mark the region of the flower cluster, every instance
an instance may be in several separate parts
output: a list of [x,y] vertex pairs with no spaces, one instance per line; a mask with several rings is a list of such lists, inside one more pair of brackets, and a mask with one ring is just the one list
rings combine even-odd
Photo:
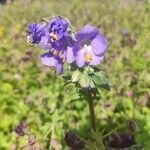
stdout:
[[65,138],[64,139],[67,145],[68,146],[73,150],[80,150],[85,148],[85,142],[78,138],[75,134],[69,132],[65,134]]
[[29,34],[28,39],[31,44],[38,44],[40,48],[41,48],[48,51],[41,56],[41,61],[42,63],[51,67],[54,67],[57,75],[60,75],[63,71],[63,66],[65,61],[69,64],[70,64],[74,62],[80,68],[81,68],[88,65],[93,66],[97,65],[103,60],[104,54],[107,48],[107,42],[104,36],[102,36],[96,28],[92,26],[88,25],[85,26],[81,29],[75,34],[75,38],[73,38],[71,33],[69,29],[70,25],[68,21],[62,17],[58,16],[49,21],[45,23],[33,23],[29,24],[28,29]]

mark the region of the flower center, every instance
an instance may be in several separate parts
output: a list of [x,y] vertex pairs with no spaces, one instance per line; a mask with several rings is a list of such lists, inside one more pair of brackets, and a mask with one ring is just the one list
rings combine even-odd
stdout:
[[86,63],[89,63],[93,60],[91,50],[91,46],[88,46],[86,43],[84,46],[85,53],[84,54],[84,59]]
[[52,53],[55,57],[57,55],[57,51],[55,50],[54,49]]
[[54,43],[57,39],[58,41],[58,37],[55,33],[51,32],[50,35],[52,43],[53,41]]
[[64,55],[62,50],[58,51],[54,49],[52,52],[53,56],[57,57],[58,58],[64,62],[65,60]]
[[62,58],[63,58],[63,53],[62,49],[59,53],[59,57]]
[[86,63],[87,62],[88,63],[92,61],[92,55],[90,53],[86,53],[84,57]]

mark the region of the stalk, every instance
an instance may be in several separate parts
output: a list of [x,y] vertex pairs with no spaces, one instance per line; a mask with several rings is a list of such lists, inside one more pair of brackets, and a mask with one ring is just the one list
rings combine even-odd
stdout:
[[91,126],[94,131],[96,130],[95,121],[95,115],[94,108],[93,97],[91,92],[88,88],[87,94],[87,98],[89,107],[90,114]]

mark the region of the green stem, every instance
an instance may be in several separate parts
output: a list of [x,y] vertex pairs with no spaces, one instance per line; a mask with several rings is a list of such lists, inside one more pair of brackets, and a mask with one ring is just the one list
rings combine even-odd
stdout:
[[46,143],[46,149],[49,150],[50,150],[50,145],[51,137],[51,133],[49,132],[47,136]]
[[16,150],[20,149],[19,148],[19,136],[17,134],[16,139]]
[[91,126],[94,131],[96,130],[95,123],[95,117],[94,106],[92,94],[90,90],[88,90],[87,93],[87,98],[89,106],[90,114],[91,122]]

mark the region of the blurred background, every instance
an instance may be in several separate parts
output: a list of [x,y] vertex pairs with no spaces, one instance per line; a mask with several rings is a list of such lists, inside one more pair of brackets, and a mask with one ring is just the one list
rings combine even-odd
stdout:
[[52,69],[41,64],[39,58],[43,51],[36,46],[31,47],[27,41],[27,23],[40,21],[42,17],[49,17],[59,15],[63,16],[69,19],[72,24],[77,30],[81,27],[88,23],[98,28],[106,37],[109,43],[109,48],[106,54],[104,62],[100,66],[106,73],[113,86],[109,92],[102,90],[99,98],[95,102],[96,122],[99,133],[104,129],[107,134],[116,128],[117,133],[133,133],[136,143],[136,149],[150,150],[150,0],[56,0],[0,0],[0,150],[15,150],[16,145],[23,146],[26,142],[28,136],[24,136],[24,131],[21,130],[17,138],[14,130],[19,123],[23,121],[27,125],[24,125],[30,138],[35,140],[42,147],[43,143],[43,139],[47,139],[47,136],[50,136],[51,147],[57,150],[65,148],[64,136],[66,132],[71,131],[84,138],[87,138],[87,131],[89,131],[89,118],[88,107],[85,100],[81,99],[70,102],[72,99],[76,99],[77,95],[74,87],[64,87],[64,83],[61,77],[56,77]]

